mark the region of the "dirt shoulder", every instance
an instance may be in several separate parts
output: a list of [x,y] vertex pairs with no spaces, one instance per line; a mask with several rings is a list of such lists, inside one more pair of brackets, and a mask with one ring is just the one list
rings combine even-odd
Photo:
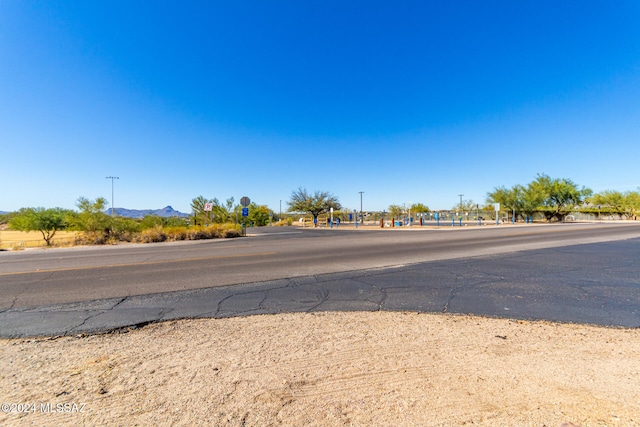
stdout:
[[[329,312],[178,321],[155,324],[125,333],[51,339],[0,339],[0,394],[3,403],[16,404],[0,411],[0,425],[215,425],[286,426],[385,425],[457,426],[466,424],[500,426],[558,426],[565,422],[586,426],[640,426],[640,330],[435,314],[372,312],[339,313]],[[30,404],[27,413],[6,413],[5,409],[18,411],[18,405]]]

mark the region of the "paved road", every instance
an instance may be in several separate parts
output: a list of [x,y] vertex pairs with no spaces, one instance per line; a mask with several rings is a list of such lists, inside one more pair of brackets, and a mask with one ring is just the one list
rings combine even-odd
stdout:
[[254,238],[167,245],[60,250],[26,253],[5,253],[0,255],[0,285],[2,289],[0,332],[1,336],[54,335],[99,331],[158,320],[187,317],[212,317],[290,311],[337,310],[396,310],[441,311],[640,327],[638,311],[640,226],[575,224],[548,226],[500,227],[453,231],[356,231],[265,229],[257,231]]

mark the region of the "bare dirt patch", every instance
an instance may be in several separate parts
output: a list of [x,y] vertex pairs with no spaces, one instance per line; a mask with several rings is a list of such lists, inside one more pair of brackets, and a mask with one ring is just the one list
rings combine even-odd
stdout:
[[[156,324],[125,333],[77,337],[0,340],[0,394],[3,403],[34,404],[36,410],[23,413],[0,413],[0,425],[204,425],[259,426],[410,425],[433,426],[481,425],[500,426],[558,426],[565,422],[586,426],[640,426],[640,330],[431,314],[370,312],[267,315],[237,318],[176,321]],[[46,411],[46,404],[61,405],[62,412]]]

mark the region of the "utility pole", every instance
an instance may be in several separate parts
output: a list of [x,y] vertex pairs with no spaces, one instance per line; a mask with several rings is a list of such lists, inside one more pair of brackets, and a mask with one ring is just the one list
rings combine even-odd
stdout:
[[361,202],[361,223],[364,224],[362,201],[362,196],[364,192],[365,191],[359,191]]
[[113,218],[114,214],[114,181],[115,179],[119,179],[119,177],[113,176],[109,176],[105,178],[107,179],[111,179],[112,181],[112,201],[111,206],[112,204],[111,212],[112,210],[111,215]]
[[460,212],[461,216],[463,212],[462,205],[462,198],[464,195],[465,194],[460,194],[458,195],[460,198]]

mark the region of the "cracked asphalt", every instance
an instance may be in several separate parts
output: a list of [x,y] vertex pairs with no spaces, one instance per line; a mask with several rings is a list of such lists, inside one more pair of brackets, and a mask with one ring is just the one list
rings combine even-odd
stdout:
[[622,327],[640,327],[640,238],[463,258],[429,261],[398,267],[367,269],[235,285],[112,298],[82,302],[0,310],[1,337],[74,335],[105,332],[144,325],[153,322],[187,318],[215,318],[289,312],[338,311],[406,311],[459,313],[518,319],[539,319]]

